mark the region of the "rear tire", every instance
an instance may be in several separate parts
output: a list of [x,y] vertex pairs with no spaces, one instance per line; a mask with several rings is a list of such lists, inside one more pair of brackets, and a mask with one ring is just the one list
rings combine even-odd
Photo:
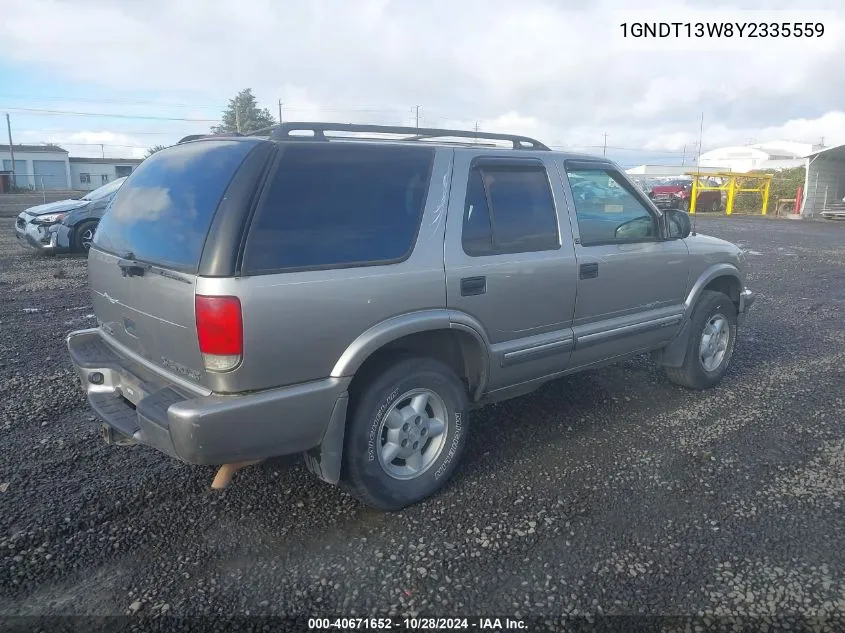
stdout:
[[366,504],[385,511],[398,510],[423,500],[441,489],[455,471],[465,446],[468,428],[468,400],[464,384],[449,366],[433,358],[411,357],[400,359],[368,379],[353,396],[353,410],[347,426],[344,455],[344,487]]
[[690,334],[683,366],[665,368],[667,376],[671,382],[692,389],[702,390],[713,387],[719,383],[727,371],[734,350],[737,330],[737,320],[736,309],[731,299],[723,293],[712,291],[703,291],[693,311],[690,321]]
[[717,213],[721,212],[721,201],[719,200],[714,200],[712,204],[711,205],[711,210],[713,213]]
[[87,253],[93,240],[95,230],[98,224],[97,220],[89,220],[81,223],[74,229],[73,248],[75,252],[83,253]]

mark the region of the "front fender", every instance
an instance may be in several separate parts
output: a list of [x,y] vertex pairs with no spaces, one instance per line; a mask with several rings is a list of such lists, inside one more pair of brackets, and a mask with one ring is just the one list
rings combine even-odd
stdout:
[[739,284],[741,292],[744,286],[742,274],[736,266],[728,263],[721,263],[710,266],[701,273],[690,289],[684,303],[685,311],[685,316],[689,317],[704,288],[712,281],[717,278],[726,276],[735,278]]

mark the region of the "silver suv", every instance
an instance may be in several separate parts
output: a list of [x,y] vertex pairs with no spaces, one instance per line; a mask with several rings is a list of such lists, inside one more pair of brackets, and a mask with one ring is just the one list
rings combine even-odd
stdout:
[[226,486],[236,468],[273,456],[303,453],[310,471],[331,484],[342,484],[369,505],[391,511],[419,501],[441,488],[457,467],[470,429],[470,409],[526,393],[555,378],[649,352],[675,383],[698,390],[716,385],[725,374],[734,349],[738,324],[755,297],[744,285],[744,256],[735,244],[691,233],[689,217],[681,211],[659,211],[613,162],[597,157],[554,151],[528,137],[477,132],[337,124],[287,123],[249,136],[189,138],[146,159],[124,183],[99,226],[89,253],[89,279],[98,328],[70,333],[66,341],[91,406],[104,421],[103,436],[114,444],[147,444],[187,463],[221,465],[214,486]]

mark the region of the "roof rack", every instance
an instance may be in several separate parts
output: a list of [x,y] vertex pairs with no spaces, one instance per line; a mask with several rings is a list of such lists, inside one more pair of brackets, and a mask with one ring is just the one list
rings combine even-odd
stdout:
[[[359,124],[311,122],[287,122],[251,132],[249,136],[268,136],[275,140],[310,140],[327,141],[331,139],[324,133],[328,131],[362,133],[408,135],[404,141],[454,137],[459,138],[510,141],[515,149],[542,150],[551,150],[546,145],[535,139],[526,136],[475,131],[429,128]],[[311,131],[311,136],[292,134],[297,131]]]
[[195,134],[186,136],[180,139],[177,143],[178,144],[191,141],[208,138],[231,137],[240,137],[246,135],[235,132],[229,132],[221,134]]

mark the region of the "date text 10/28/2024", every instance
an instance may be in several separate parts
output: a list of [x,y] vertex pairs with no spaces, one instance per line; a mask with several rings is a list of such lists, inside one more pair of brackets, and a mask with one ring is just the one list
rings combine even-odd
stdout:
[[308,618],[308,631],[349,631],[360,630],[377,631],[381,630],[414,631],[483,630],[496,631],[516,631],[528,629],[526,622],[516,618],[481,617],[473,618],[450,618],[420,617],[418,618]]
[[825,32],[825,25],[820,22],[622,22],[619,26],[622,31],[622,38],[730,38],[734,37],[747,38],[822,38]]

